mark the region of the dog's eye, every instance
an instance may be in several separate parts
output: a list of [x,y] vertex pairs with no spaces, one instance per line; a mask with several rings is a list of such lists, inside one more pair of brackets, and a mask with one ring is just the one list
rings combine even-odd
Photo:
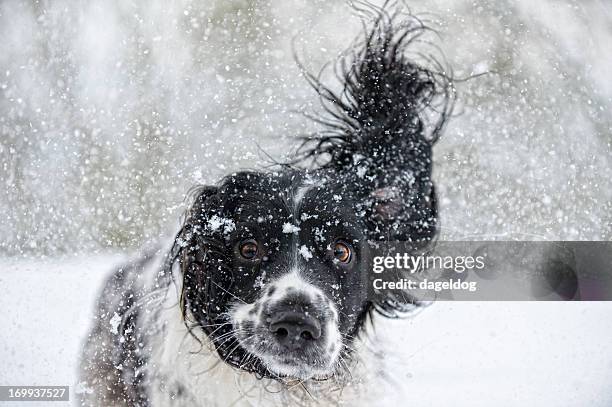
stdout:
[[257,242],[253,239],[248,239],[241,242],[239,248],[241,256],[246,259],[251,260],[257,256],[258,252],[258,246]]
[[350,262],[352,258],[352,251],[349,245],[345,242],[341,241],[337,241],[334,246],[334,258],[340,262],[346,264]]

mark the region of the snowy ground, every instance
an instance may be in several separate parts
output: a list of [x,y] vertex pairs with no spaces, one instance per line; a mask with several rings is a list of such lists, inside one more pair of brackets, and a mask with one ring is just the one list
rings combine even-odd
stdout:
[[[411,320],[395,321],[379,325],[379,337],[385,339],[390,386],[382,391],[381,405],[460,406],[578,406],[611,406],[612,350],[609,343],[612,336],[612,303],[450,303],[435,304]],[[0,336],[0,385],[73,385],[76,381],[76,366],[79,349],[88,326],[96,293],[109,268],[122,258],[117,255],[94,255],[96,256],[47,260],[0,260],[0,322],[3,332]]]
[[9,259],[0,260],[0,287],[2,294],[0,298],[0,325],[3,331],[0,337],[0,385],[71,385],[75,383],[78,352],[91,319],[93,302],[106,273],[119,260],[121,256],[95,256],[86,258],[72,258],[32,261]]

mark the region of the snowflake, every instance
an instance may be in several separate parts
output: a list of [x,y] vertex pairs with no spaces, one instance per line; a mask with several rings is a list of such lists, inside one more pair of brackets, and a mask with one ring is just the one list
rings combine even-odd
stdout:
[[302,245],[298,251],[302,256],[307,261],[313,257],[312,253],[306,245]]
[[291,233],[297,233],[300,229],[299,227],[287,222],[283,224],[282,232],[290,234]]
[[118,328],[121,322],[121,317],[116,313],[115,312],[112,318],[111,318],[109,322],[111,327],[111,333],[116,334],[114,335],[118,334]]

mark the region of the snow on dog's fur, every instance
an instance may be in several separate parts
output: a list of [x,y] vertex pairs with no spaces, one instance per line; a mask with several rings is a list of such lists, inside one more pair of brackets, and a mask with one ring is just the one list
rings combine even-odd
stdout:
[[[96,323],[88,338],[82,364],[83,405],[157,406],[283,404],[291,402],[355,403],[376,370],[376,358],[366,351],[362,341],[372,319],[395,316],[416,306],[409,296],[386,293],[369,294],[367,276],[371,246],[384,240],[409,241],[422,246],[434,239],[437,229],[436,197],[431,177],[432,145],[442,130],[452,107],[452,81],[437,68],[428,69],[412,61],[406,54],[407,47],[427,30],[419,20],[401,12],[362,4],[362,12],[371,19],[364,35],[339,62],[337,72],[343,86],[337,94],[309,73],[304,74],[323,100],[324,116],[314,118],[325,129],[305,140],[299,160],[313,159],[312,169],[302,169],[286,164],[276,171],[233,173],[216,185],[197,188],[183,226],[168,248],[154,250],[116,272],[107,283],[100,299]],[[439,116],[433,124],[424,122],[434,112]]]

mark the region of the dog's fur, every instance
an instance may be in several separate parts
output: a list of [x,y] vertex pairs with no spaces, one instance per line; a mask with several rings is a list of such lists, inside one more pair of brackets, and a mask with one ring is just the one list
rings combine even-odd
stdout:
[[[227,176],[216,186],[197,187],[183,226],[168,247],[155,248],[136,261],[117,270],[106,284],[98,305],[96,323],[87,340],[82,363],[82,401],[84,405],[163,406],[269,404],[316,400],[337,403],[355,401],[361,384],[372,370],[370,356],[362,354],[362,337],[375,314],[391,318],[416,306],[410,297],[380,293],[368,296],[367,279],[369,248],[381,241],[409,241],[422,246],[433,240],[437,230],[436,196],[432,180],[432,146],[441,132],[452,107],[452,80],[436,67],[428,69],[409,59],[405,51],[427,29],[417,18],[390,11],[388,7],[363,7],[371,20],[363,36],[339,62],[337,72],[343,86],[339,93],[327,88],[314,75],[304,74],[322,99],[325,115],[314,119],[326,128],[305,140],[299,160],[313,158],[312,169],[300,169],[291,164],[269,172],[240,172]],[[424,114],[433,112],[438,118],[428,129]]]

